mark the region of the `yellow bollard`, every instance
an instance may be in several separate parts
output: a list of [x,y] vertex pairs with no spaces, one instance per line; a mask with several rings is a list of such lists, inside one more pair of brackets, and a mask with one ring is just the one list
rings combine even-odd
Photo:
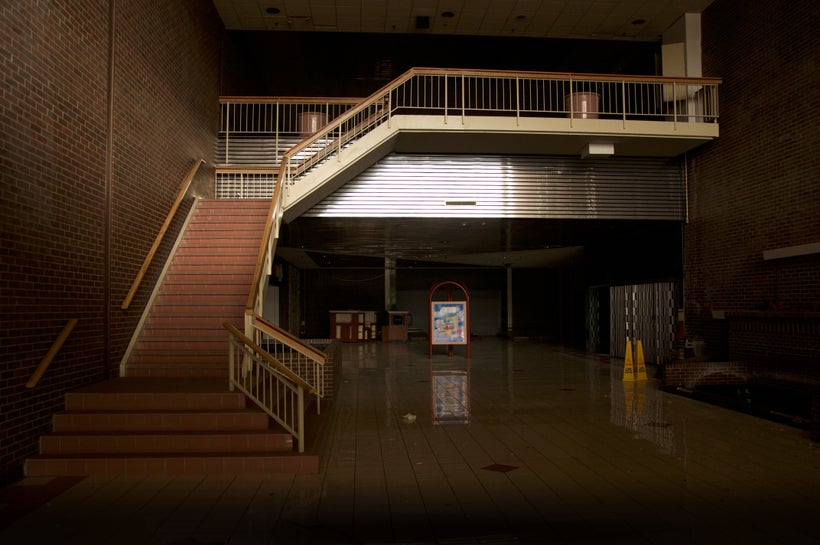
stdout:
[[647,376],[644,355],[641,340],[636,340],[636,375],[635,380],[641,381],[642,380],[647,380]]
[[626,382],[631,381],[635,381],[635,376],[633,360],[633,355],[631,339],[627,338],[624,362],[624,366],[623,381]]

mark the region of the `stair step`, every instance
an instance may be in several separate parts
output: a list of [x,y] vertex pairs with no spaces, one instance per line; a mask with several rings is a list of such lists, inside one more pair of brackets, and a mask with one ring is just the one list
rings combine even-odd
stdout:
[[152,328],[154,327],[145,327],[141,340],[163,341],[170,342],[182,341],[194,339],[201,339],[227,341],[227,332],[221,324],[213,324],[207,327],[200,327],[196,328],[171,326]]
[[179,247],[174,261],[181,263],[197,262],[202,263],[208,263],[229,260],[232,262],[242,263],[243,268],[249,266],[255,267],[256,262],[258,255],[258,247],[254,247],[252,251],[223,251],[208,244],[209,245]]
[[[165,328],[206,329],[222,328],[222,324],[226,321],[220,317],[208,316],[201,316],[193,315],[186,318],[183,324],[179,323],[178,316],[158,314],[149,318],[144,330],[146,331],[152,328]],[[228,320],[232,323],[241,324],[242,320]]]
[[55,413],[53,420],[53,428],[55,433],[70,432],[86,432],[141,431],[232,431],[265,430],[268,426],[268,417],[266,413],[251,409],[242,409],[238,410],[182,411],[66,411]]
[[223,354],[224,361],[227,361],[228,353],[228,335],[226,331],[221,338],[216,336],[206,337],[170,338],[144,337],[138,342],[138,350],[146,354],[153,352],[160,353],[164,351],[170,355],[175,352],[192,356],[208,355],[213,354]]
[[251,209],[268,209],[270,205],[270,199],[203,199],[200,204],[200,207],[205,210],[224,210],[234,208],[238,208],[242,210]]
[[139,354],[135,354],[132,361],[136,365],[154,365],[167,364],[172,365],[177,368],[184,365],[189,367],[198,366],[205,368],[215,367],[228,368],[227,339],[226,337],[223,349],[217,350],[199,350],[195,352],[188,350],[181,352],[174,353],[163,347],[157,350],[149,350],[143,349],[139,351]]
[[[178,267],[168,271],[168,276],[165,282],[188,281],[197,281],[210,280],[213,285],[217,285],[226,283],[235,284],[249,284],[253,278],[253,271],[240,269],[234,270],[225,269],[218,271],[208,267]],[[219,283],[214,280],[217,277],[219,278]]]
[[245,301],[241,304],[238,302],[232,305],[206,305],[202,304],[198,305],[178,304],[155,304],[155,310],[158,315],[175,316],[182,316],[180,317],[201,315],[206,313],[218,320],[223,321],[227,317],[232,317],[238,320],[244,317]]
[[192,305],[213,307],[213,306],[236,305],[244,305],[247,301],[247,293],[217,294],[219,293],[192,293],[189,291],[184,293],[173,293],[175,292],[160,294],[157,298],[157,304],[162,305]]
[[200,200],[191,222],[173,259],[138,340],[127,364],[125,374],[134,377],[195,377],[199,373],[205,377],[222,377],[228,375],[228,337],[222,325],[227,322],[243,330],[247,302],[254,276],[258,253],[271,201],[267,199],[238,200]]
[[[222,248],[227,248],[231,243],[229,239],[195,241],[195,243],[180,245],[175,258],[181,258],[183,263],[198,262],[205,263],[214,260],[220,261],[224,264],[241,263],[241,267],[255,266],[255,261],[258,255],[260,236],[255,236],[253,246],[235,247],[233,252],[222,252]],[[234,239],[233,244],[239,243],[238,239]]]
[[137,476],[142,475],[191,475],[214,474],[268,474],[279,473],[312,474],[318,473],[318,456],[300,454],[263,454],[227,455],[218,453],[207,455],[177,455],[143,456],[126,455],[118,456],[49,456],[39,455],[25,460],[25,476],[79,476],[102,475],[112,476],[119,475]]
[[142,378],[158,378],[171,379],[190,378],[194,379],[210,377],[228,381],[228,368],[227,364],[216,365],[202,364],[185,364],[174,362],[161,361],[155,364],[147,364],[143,363],[129,364],[128,373],[129,377]]
[[247,239],[236,238],[231,234],[227,234],[223,237],[219,238],[201,238],[186,240],[180,246],[180,251],[184,248],[208,248],[212,250],[215,248],[226,248],[233,247],[237,250],[258,253],[261,241],[261,236],[262,232],[260,231],[259,235],[255,237]]
[[182,273],[195,273],[206,274],[214,276],[222,276],[234,274],[248,275],[253,273],[248,269],[255,266],[256,259],[241,262],[233,259],[227,263],[223,258],[222,262],[209,262],[201,260],[193,261],[187,261],[183,259],[182,261],[175,261],[169,270],[169,274]]
[[225,391],[215,392],[180,392],[146,391],[101,392],[77,390],[65,394],[65,411],[79,411],[83,410],[92,411],[113,410],[117,411],[160,410],[237,410],[246,408],[246,397],[241,393],[228,391],[227,382],[221,383]]
[[154,431],[137,433],[57,433],[41,437],[40,454],[45,456],[76,455],[98,455],[102,454],[115,455],[130,454],[134,455],[204,453],[260,453],[293,452],[293,438],[289,433],[265,430],[260,432],[209,432],[193,433],[189,432],[159,433]]
[[265,223],[265,219],[257,216],[243,216],[235,218],[226,218],[212,219],[205,221],[193,221],[189,224],[187,233],[196,237],[211,238],[222,236],[234,237],[238,240],[260,235],[264,231]]
[[174,282],[168,283],[167,281],[160,293],[189,293],[193,294],[200,293],[212,293],[218,295],[232,295],[243,294],[247,297],[249,290],[249,286],[243,284],[235,283],[229,284],[227,283],[209,287],[200,283]]

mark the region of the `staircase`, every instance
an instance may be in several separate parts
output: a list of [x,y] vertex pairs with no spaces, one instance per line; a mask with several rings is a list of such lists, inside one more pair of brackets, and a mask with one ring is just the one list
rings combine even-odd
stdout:
[[266,413],[250,404],[242,393],[228,390],[228,335],[222,324],[227,321],[243,331],[245,309],[269,207],[270,200],[201,200],[182,240],[121,378],[105,381],[65,394],[65,410],[54,414],[52,432],[40,438],[40,454],[25,461],[26,476],[227,474],[318,473],[318,455],[295,453],[292,436],[276,424]]
[[318,455],[298,454],[293,451],[293,439],[288,433],[271,426],[267,413],[246,406],[246,398],[241,392],[228,392],[226,379],[119,378],[89,386],[66,394],[65,410],[54,415],[52,433],[40,437],[40,455],[29,458],[25,464],[25,476],[148,475],[318,473]]
[[222,324],[227,321],[244,331],[244,313],[271,200],[201,200],[172,263],[138,341],[126,366],[125,377],[223,377],[227,380],[228,336]]

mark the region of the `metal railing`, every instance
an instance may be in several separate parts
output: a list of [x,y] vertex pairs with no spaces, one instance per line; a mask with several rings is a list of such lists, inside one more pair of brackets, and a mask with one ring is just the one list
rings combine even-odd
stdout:
[[[269,216],[258,255],[256,271],[246,307],[245,331],[252,336],[254,314],[261,314],[262,297],[272,265],[276,242],[283,213],[282,198],[285,188],[293,186],[311,169],[333,157],[338,160],[349,145],[398,115],[437,115],[446,123],[463,123],[468,116],[502,116],[518,120],[529,117],[568,118],[570,126],[578,120],[618,120],[625,126],[630,121],[656,121],[672,123],[718,123],[718,87],[721,81],[715,78],[679,78],[644,76],[621,76],[555,73],[413,68],[315,131],[285,152],[278,164],[278,171],[274,178]],[[227,122],[223,127],[227,137],[234,126]]]
[[620,120],[625,127],[628,121],[658,121],[672,123],[718,123],[718,88],[720,80],[712,78],[679,78],[636,76],[581,75],[572,74],[457,70],[414,68],[395,80],[302,141],[284,154],[280,168],[282,183],[291,187],[309,170],[332,156],[339,158],[348,145],[397,115],[417,115],[440,116],[446,123],[464,123],[468,116],[498,116],[519,119],[557,117],[568,118],[571,125],[575,120],[594,119]]
[[256,344],[264,349],[279,362],[305,381],[315,393],[317,405],[317,415],[320,411],[320,403],[326,394],[325,365],[327,361],[326,354],[271,323],[256,314],[253,321],[254,334],[253,339]]
[[307,136],[361,102],[362,98],[300,98],[278,97],[220,97],[220,125],[216,158],[217,163],[223,165],[261,165],[278,167],[284,153]]
[[229,323],[222,324],[228,332],[229,342],[229,388],[232,392],[237,388],[278,423],[296,439],[298,452],[304,452],[305,442],[305,394],[317,393],[309,384],[257,344]]

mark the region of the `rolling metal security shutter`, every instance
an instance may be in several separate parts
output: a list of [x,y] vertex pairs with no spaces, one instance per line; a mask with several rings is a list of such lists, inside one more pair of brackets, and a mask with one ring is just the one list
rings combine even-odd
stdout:
[[584,158],[572,156],[501,156],[392,154],[357,176],[304,214],[310,217],[463,217],[684,220],[685,190],[682,164],[679,160],[664,158]]

